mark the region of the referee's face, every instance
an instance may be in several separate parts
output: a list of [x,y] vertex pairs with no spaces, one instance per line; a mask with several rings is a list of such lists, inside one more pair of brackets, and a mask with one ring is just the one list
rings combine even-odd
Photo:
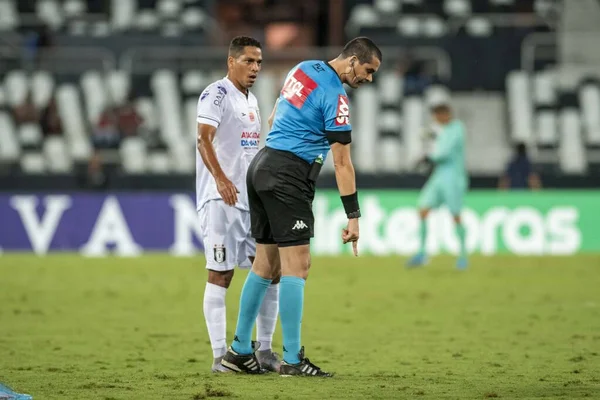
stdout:
[[354,73],[351,73],[347,83],[353,88],[357,88],[361,85],[368,82],[372,82],[373,76],[379,68],[381,63],[377,57],[373,57],[370,62],[360,64],[356,59],[352,64],[351,60],[351,69]]
[[229,57],[229,66],[231,78],[240,86],[245,89],[247,89],[253,86],[261,69],[262,59],[262,52],[260,48],[251,46],[245,46],[242,54],[235,58],[233,57]]

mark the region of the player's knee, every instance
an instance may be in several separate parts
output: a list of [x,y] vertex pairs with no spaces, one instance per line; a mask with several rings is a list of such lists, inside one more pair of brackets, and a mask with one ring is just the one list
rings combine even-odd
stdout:
[[281,276],[281,272],[280,270],[276,272],[275,272],[272,279],[272,284],[278,284],[280,282]]
[[419,210],[419,215],[421,219],[426,219],[428,215],[430,210],[426,208],[424,208]]
[[461,219],[460,215],[456,215],[453,217],[455,224],[460,225],[461,223]]
[[208,282],[215,285],[225,288],[228,288],[230,285],[234,274],[234,270],[222,271],[208,270]]

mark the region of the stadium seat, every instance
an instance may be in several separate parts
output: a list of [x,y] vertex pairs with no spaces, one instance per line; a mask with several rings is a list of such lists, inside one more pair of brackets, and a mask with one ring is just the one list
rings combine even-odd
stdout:
[[378,171],[389,173],[398,173],[402,171],[405,166],[403,161],[405,157],[399,138],[389,137],[385,137],[379,140],[378,147],[379,147],[377,161]]
[[81,87],[85,101],[87,122],[94,128],[98,122],[101,115],[105,109],[109,104],[107,100],[106,86],[101,74],[96,71],[89,71],[84,73],[81,79]]
[[36,7],[37,16],[41,22],[42,21],[53,29],[57,30],[61,28],[65,22],[63,10],[60,4],[57,0],[38,0]]
[[47,167],[49,172],[54,173],[68,173],[72,171],[73,164],[65,142],[63,138],[59,136],[51,136],[44,141],[43,148],[43,153],[45,157]]
[[425,37],[432,37],[430,38],[440,37],[446,34],[447,28],[445,22],[441,18],[434,16],[429,17],[425,18],[422,24],[422,32]]
[[540,105],[547,106],[556,104],[557,99],[556,96],[556,78],[554,70],[546,70],[537,73],[534,75],[533,90],[533,100],[536,105]]
[[136,110],[143,120],[141,128],[150,132],[155,131],[159,129],[155,106],[152,99],[147,97],[143,97],[137,99],[135,103]]
[[391,14],[399,12],[402,4],[399,1],[395,0],[375,0],[374,3],[375,8],[381,13],[384,14]]
[[377,146],[378,138],[378,131],[375,125],[369,116],[374,115],[378,115],[379,111],[378,92],[375,87],[369,86],[355,92],[351,100],[351,104],[361,104],[361,107],[357,107],[353,108],[353,130],[361,133],[353,136],[353,142],[357,144],[355,146],[355,151],[360,151],[360,157],[356,157],[353,161],[358,169],[366,173],[374,173],[377,169],[377,161],[379,148]]
[[19,141],[20,141],[22,147],[26,149],[36,148],[40,148],[42,144],[42,134],[41,129],[39,124],[35,123],[26,123],[19,127],[18,130]]
[[147,151],[145,142],[140,137],[128,137],[123,140],[119,149],[123,168],[125,172],[133,174],[141,174],[146,172],[148,164],[147,161]]
[[83,20],[73,20],[68,23],[68,28],[67,28],[69,35],[76,36],[82,36],[86,34],[88,30],[88,26],[89,26],[88,22]]
[[111,17],[110,21],[112,30],[117,31],[121,31],[130,29],[134,25],[135,18],[137,11],[137,0],[111,0]]
[[470,1],[466,0],[444,0],[444,10],[446,14],[450,16],[461,17],[468,17],[471,13],[471,5]]
[[371,5],[365,4],[359,4],[352,9],[349,20],[348,19],[349,24],[354,25],[359,27],[372,26],[376,26],[380,20],[379,16],[375,9]]
[[44,174],[46,171],[46,165],[45,160],[41,153],[37,152],[29,152],[23,154],[20,159],[20,164],[21,168],[25,173],[30,174]]
[[205,74],[200,71],[195,70],[191,71],[186,71],[183,75],[181,83],[182,90],[183,94],[187,96],[192,95],[199,97],[202,92],[207,85],[208,82]]
[[52,76],[49,72],[39,70],[35,71],[30,81],[30,91],[32,95],[32,99],[34,104],[38,110],[43,110],[48,104],[52,96],[54,89],[54,80]]
[[582,174],[586,172],[587,168],[587,160],[582,137],[580,116],[577,109],[571,108],[561,110],[559,117],[559,123],[561,135],[559,150],[559,161],[561,169],[564,173],[571,174]]
[[21,149],[12,118],[8,112],[0,110],[0,162],[17,162],[21,153]]
[[27,74],[22,70],[13,70],[8,73],[5,78],[4,84],[7,102],[8,105],[12,107],[20,104],[24,102],[27,96],[28,92],[28,81]]
[[124,104],[127,100],[129,93],[131,89],[131,81],[130,76],[127,72],[120,70],[113,70],[108,73],[106,77],[106,82],[107,92],[108,98],[110,103],[116,105],[120,105]]
[[84,15],[87,9],[87,5],[85,1],[81,0],[66,0],[63,5],[63,10],[65,17],[69,18],[80,17]]
[[186,124],[185,126],[186,128],[186,137],[190,137],[194,139],[197,137],[197,110],[198,98],[190,98],[185,101],[185,114],[184,112]]
[[199,30],[206,22],[207,17],[203,10],[197,7],[187,8],[181,15],[181,24],[183,28],[187,31],[192,31]]
[[170,149],[171,164],[173,167],[173,171],[177,173],[189,174],[194,172],[195,164],[195,156],[196,150],[195,141],[190,139],[185,141],[178,142],[178,144]]
[[510,136],[513,142],[520,142],[531,143],[533,140],[533,113],[530,95],[530,84],[528,75],[524,72],[520,71],[512,71],[507,78],[507,98],[509,109],[509,116]]
[[591,146],[600,146],[600,87],[595,84],[586,84],[581,89],[579,93],[580,103],[582,110],[582,116],[583,126],[586,133],[586,143]]
[[111,25],[106,21],[98,21],[91,24],[89,32],[91,36],[96,37],[104,37],[108,36],[112,34]]
[[76,86],[72,84],[64,84],[58,87],[56,98],[58,110],[63,126],[63,132],[73,158],[77,162],[84,162],[88,160],[92,153],[92,149],[82,110],[80,97]]
[[176,18],[181,11],[181,3],[177,0],[158,0],[157,9],[159,14],[164,18]]
[[160,130],[160,135],[163,140],[168,146],[175,147],[179,145],[184,136],[189,138],[189,136],[184,134],[182,115],[181,99],[175,74],[169,70],[160,70],[153,74],[151,80],[151,84],[156,102],[156,108],[158,112],[158,118]]
[[486,18],[482,17],[473,17],[468,20],[466,24],[466,31],[469,35],[477,37],[490,37],[493,33],[493,26],[490,20]]
[[403,88],[404,80],[400,75],[390,71],[382,71],[380,75],[377,78],[377,84],[382,103],[392,105],[399,105],[403,95]]
[[137,15],[137,17],[135,21],[135,25],[137,29],[143,32],[147,32],[155,30],[159,24],[159,18],[153,10],[141,10]]
[[414,37],[419,35],[421,31],[421,23],[418,17],[405,17],[401,18],[398,22],[397,29],[400,34],[404,36],[410,37]]
[[0,31],[9,31],[15,29],[19,24],[19,15],[16,7],[15,0],[4,0],[0,2]]
[[148,155],[147,164],[147,168],[148,172],[158,174],[168,174],[171,170],[171,160],[166,152],[154,152]]
[[404,169],[412,169],[418,160],[423,154],[423,144],[422,135],[424,127],[424,120],[425,110],[423,101],[420,97],[412,96],[405,99],[403,106],[404,148],[405,148]]
[[543,147],[555,147],[558,143],[557,118],[556,113],[553,109],[540,111],[536,115],[537,144]]

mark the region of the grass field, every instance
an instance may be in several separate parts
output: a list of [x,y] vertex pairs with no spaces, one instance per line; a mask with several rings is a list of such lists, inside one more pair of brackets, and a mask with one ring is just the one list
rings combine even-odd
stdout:
[[[40,399],[183,399],[187,400],[222,397],[246,399],[382,399],[585,398],[600,398],[600,257],[538,258],[509,257],[473,258],[470,271],[454,271],[452,258],[436,258],[426,269],[406,271],[398,258],[315,258],[307,286],[303,334],[308,356],[317,364],[338,374],[332,379],[281,378],[272,374],[267,376],[211,375],[209,371],[212,355],[201,311],[205,276],[202,258],[172,258],[163,254],[133,259],[87,259],[72,255],[56,255],[43,258],[27,255],[5,255],[0,258],[0,381]],[[237,316],[238,296],[246,273],[239,271],[228,296],[228,331],[231,338]],[[278,326],[275,344],[279,350],[282,340]]]

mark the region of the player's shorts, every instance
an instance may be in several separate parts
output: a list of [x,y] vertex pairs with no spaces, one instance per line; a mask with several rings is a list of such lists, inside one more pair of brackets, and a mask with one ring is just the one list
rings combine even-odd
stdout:
[[463,206],[463,201],[466,190],[466,184],[462,182],[455,182],[448,180],[443,180],[437,177],[436,177],[427,181],[420,194],[418,203],[419,209],[430,209],[437,208],[443,205],[447,206],[452,215],[456,216],[459,215]]
[[307,162],[290,152],[277,150],[265,147],[258,152],[250,165],[247,174],[247,184],[251,218],[251,232],[257,243],[268,244],[276,243],[281,247],[308,244],[314,235],[314,216],[312,210],[312,204],[315,192],[315,183],[308,180],[310,166]]
[[236,266],[243,268],[251,268],[249,257],[254,257],[256,252],[256,244],[250,233],[250,212],[226,205],[223,200],[211,200],[206,203],[198,213],[202,230],[202,239],[205,250],[206,268],[211,270],[222,271],[232,270]]

